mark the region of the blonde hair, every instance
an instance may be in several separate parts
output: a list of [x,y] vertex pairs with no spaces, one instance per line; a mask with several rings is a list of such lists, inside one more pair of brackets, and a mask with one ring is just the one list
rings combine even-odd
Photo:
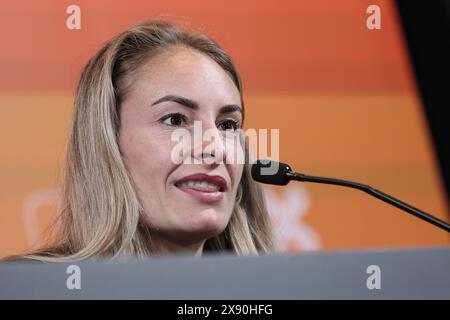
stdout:
[[[118,135],[120,127],[120,105],[127,88],[121,84],[123,77],[138,69],[142,64],[156,54],[173,46],[179,45],[194,49],[206,55],[218,63],[231,77],[240,93],[243,107],[242,86],[239,74],[231,58],[216,42],[204,35],[194,34],[182,31],[167,21],[153,19],[139,23],[111,40],[90,59],[83,71],[77,87],[74,103],[74,111],[68,144],[64,171],[60,211],[55,223],[57,233],[49,244],[42,248],[23,256],[23,258],[47,261],[59,261],[76,260],[93,257],[106,257],[127,256],[144,257],[156,252],[151,242],[152,234],[143,221],[143,211],[124,163],[118,145]],[[204,247],[205,251],[230,251],[239,254],[252,254],[269,251],[273,248],[270,223],[261,190],[250,176],[249,165],[244,165],[244,170],[239,186],[234,209],[228,225],[222,233],[206,241]]]

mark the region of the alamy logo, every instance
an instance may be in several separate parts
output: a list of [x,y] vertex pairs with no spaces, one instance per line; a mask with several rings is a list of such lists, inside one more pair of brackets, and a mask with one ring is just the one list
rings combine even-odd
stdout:
[[79,6],[77,5],[71,5],[67,7],[66,12],[67,14],[71,14],[67,17],[66,21],[66,25],[67,29],[72,30],[77,29],[81,29],[81,10]]
[[367,278],[366,285],[369,290],[377,289],[381,289],[381,270],[379,266],[377,265],[369,265],[366,270],[366,273],[371,275]]
[[66,270],[66,274],[67,274],[71,275],[67,278],[66,282],[66,286],[68,290],[75,290],[73,289],[80,290],[81,288],[81,270],[79,266],[75,265],[69,265]]
[[367,18],[366,23],[366,25],[369,30],[372,30],[377,29],[377,30],[381,29],[381,10],[379,6],[377,5],[369,5],[367,8],[366,13],[371,15]]
[[[262,163],[268,165],[262,168],[261,175],[274,175],[278,170],[279,150],[280,141],[279,129],[270,129],[270,133],[267,129],[258,129],[250,128],[246,130],[238,129],[232,131],[228,130],[220,132],[215,129],[208,129],[203,132],[202,121],[195,121],[192,130],[188,130],[184,128],[179,128],[173,131],[171,135],[171,141],[175,143],[171,152],[171,161],[175,164],[200,164],[204,163],[209,164],[217,163],[236,164],[242,164],[251,163],[256,154],[258,159],[272,160],[272,162]],[[246,140],[248,148],[248,155],[245,154],[244,146]],[[269,144],[270,146],[270,156],[269,153]],[[210,155],[205,158],[204,155]],[[192,157],[193,154],[198,156]],[[198,155],[202,155],[201,159]]]

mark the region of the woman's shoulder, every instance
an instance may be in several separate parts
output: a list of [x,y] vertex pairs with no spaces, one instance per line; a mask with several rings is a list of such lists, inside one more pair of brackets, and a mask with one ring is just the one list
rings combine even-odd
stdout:
[[8,256],[0,259],[1,264],[5,263],[12,264],[10,263],[23,264],[39,264],[51,262],[52,260],[56,260],[56,255],[51,252],[47,250],[38,250],[34,251],[28,252],[21,254],[17,254]]
[[7,264],[32,264],[34,263],[41,264],[45,262],[35,257],[32,258],[25,255],[15,255],[13,256],[8,256],[1,259],[0,258],[0,262],[2,265]]

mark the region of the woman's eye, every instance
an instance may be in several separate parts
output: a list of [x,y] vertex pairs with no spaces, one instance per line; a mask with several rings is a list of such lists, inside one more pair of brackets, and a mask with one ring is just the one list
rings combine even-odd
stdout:
[[219,129],[222,130],[227,130],[236,131],[238,128],[238,123],[236,121],[232,120],[226,120],[218,125]]
[[161,120],[164,124],[171,126],[180,126],[187,121],[184,115],[177,113],[175,114],[169,114],[163,117]]

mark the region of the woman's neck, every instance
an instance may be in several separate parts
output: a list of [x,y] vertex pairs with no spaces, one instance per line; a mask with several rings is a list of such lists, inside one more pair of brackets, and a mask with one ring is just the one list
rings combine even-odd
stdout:
[[171,255],[184,254],[197,256],[201,256],[203,253],[203,249],[205,241],[185,242],[177,240],[168,239],[168,238],[153,234],[151,239],[154,252],[159,254],[166,255]]

